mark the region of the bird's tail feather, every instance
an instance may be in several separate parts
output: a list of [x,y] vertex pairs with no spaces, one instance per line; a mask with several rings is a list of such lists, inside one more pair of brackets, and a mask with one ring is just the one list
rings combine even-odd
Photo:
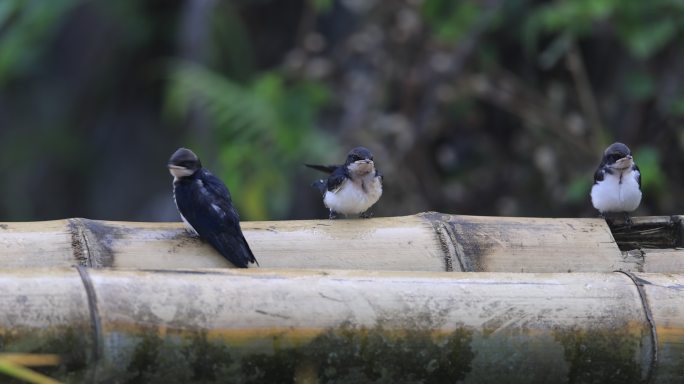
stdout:
[[303,164],[306,166],[313,169],[324,172],[329,174],[335,171],[339,166],[333,165],[321,165]]
[[238,268],[247,268],[249,262],[257,263],[256,260],[244,238],[239,239],[227,234],[221,234],[209,237],[207,240],[219,253]]

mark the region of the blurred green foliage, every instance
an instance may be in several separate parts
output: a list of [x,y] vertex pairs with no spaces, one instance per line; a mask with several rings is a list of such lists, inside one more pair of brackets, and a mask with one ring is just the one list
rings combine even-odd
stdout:
[[664,189],[667,183],[666,175],[662,169],[660,152],[655,148],[651,146],[643,146],[634,150],[634,157],[638,164],[642,176],[641,180],[642,184],[642,189],[646,192],[657,196],[659,194],[665,192]]
[[323,213],[320,197],[306,184],[319,175],[302,167],[303,162],[334,163],[352,146],[363,144],[373,150],[388,187],[376,213],[395,216],[430,209],[468,214],[540,215],[594,215],[588,196],[594,169],[605,146],[616,140],[629,144],[642,171],[645,195],[643,213],[675,213],[684,207],[675,196],[684,192],[679,164],[684,162],[684,72],[684,2],[677,0],[587,0],[537,1],[533,0],[364,2],[334,0],[290,1],[180,1],[6,0],[0,2],[0,180],[6,180],[0,200],[0,219],[23,220],[80,216],[115,219],[176,220],[163,162],[177,146],[189,146],[199,154],[205,165],[226,182],[244,219],[308,218]]
[[325,153],[322,149],[333,145],[325,136],[314,130],[316,113],[329,99],[327,88],[318,83],[302,81],[288,86],[283,76],[276,72],[264,72],[257,76],[250,84],[242,85],[196,64],[180,63],[172,66],[166,106],[170,119],[183,119],[195,109],[202,112],[213,129],[212,141],[219,149],[220,177],[228,184],[236,201],[246,216],[252,219],[265,219],[273,216],[282,217],[287,211],[292,191],[290,187],[291,170],[301,166],[301,158],[317,158]]
[[0,43],[0,85],[12,78],[21,76],[34,69],[40,64],[41,56],[47,47],[45,40],[55,33],[55,29],[59,27],[59,23],[72,8],[77,4],[78,0],[45,1],[37,0],[3,0],[0,4],[0,26],[5,26]]
[[477,1],[454,1],[432,0],[425,0],[422,10],[426,20],[435,29],[435,37],[443,42],[452,43],[457,43],[473,26],[481,16],[481,10]]
[[603,23],[614,26],[617,37],[636,58],[648,58],[664,47],[673,40],[680,29],[684,14],[684,4],[679,1],[667,0],[658,0],[646,2],[635,0],[574,0],[572,1],[559,1],[536,7],[531,13],[526,25],[533,41],[543,32],[569,34],[575,37],[583,37],[592,34],[597,23]]

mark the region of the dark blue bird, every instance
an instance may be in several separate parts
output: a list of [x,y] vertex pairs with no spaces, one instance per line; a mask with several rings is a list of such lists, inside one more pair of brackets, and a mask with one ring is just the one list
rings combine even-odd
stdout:
[[232,203],[229,191],[223,182],[202,167],[200,160],[190,149],[180,148],[169,159],[168,166],[170,173],[174,176],[173,187],[175,203],[183,220],[187,226],[215,248],[220,254],[237,267],[246,269],[249,263],[258,263],[241,231],[238,214]]

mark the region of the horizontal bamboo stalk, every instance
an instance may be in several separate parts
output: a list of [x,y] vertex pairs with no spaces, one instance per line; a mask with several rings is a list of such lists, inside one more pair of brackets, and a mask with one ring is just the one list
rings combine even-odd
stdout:
[[684,275],[608,273],[595,274],[429,273],[349,271],[243,270],[141,271],[140,270],[76,269],[0,270],[0,351],[59,353],[63,364],[57,371],[82,381],[160,381],[170,377],[181,383],[229,376],[238,382],[280,382],[300,379],[365,382],[384,378],[388,383],[404,379],[432,382],[627,382],[684,383]]
[[[560,272],[606,272],[615,270],[661,272],[684,271],[684,250],[675,247],[681,246],[681,232],[679,216],[636,218],[633,228],[619,230],[630,250],[642,234],[650,246],[657,240],[672,245],[669,251],[650,258],[647,252],[621,251],[605,221],[597,219],[525,218],[464,216],[435,213],[424,213],[419,215],[361,220],[320,220],[243,222],[244,232],[262,268],[300,268],[429,271]],[[82,265],[90,267],[147,268],[159,269],[233,267],[207,244],[189,234],[180,223],[145,223],[100,221],[84,219],[68,219],[44,222],[0,224],[0,267],[9,268]]]

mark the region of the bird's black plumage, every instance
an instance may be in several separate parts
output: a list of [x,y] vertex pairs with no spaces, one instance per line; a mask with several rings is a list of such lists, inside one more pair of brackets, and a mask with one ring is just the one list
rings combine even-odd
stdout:
[[[199,236],[215,248],[220,254],[237,267],[246,268],[249,263],[258,263],[242,233],[240,226],[238,213],[233,206],[229,191],[225,185],[216,177],[200,165],[190,175],[174,176],[174,196],[177,207],[184,220],[196,231]],[[177,156],[178,152],[183,150],[193,153],[187,149],[181,148],[170,158],[169,167],[174,174],[174,166],[193,171],[193,164],[186,161],[178,161],[182,156]]]

